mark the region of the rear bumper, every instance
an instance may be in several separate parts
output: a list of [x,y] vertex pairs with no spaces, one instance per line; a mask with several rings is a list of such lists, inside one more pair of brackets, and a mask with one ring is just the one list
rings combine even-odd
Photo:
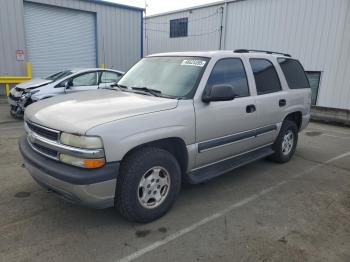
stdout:
[[27,142],[26,136],[23,136],[20,141],[19,146],[27,169],[33,178],[37,183],[45,188],[49,189],[56,193],[61,197],[70,202],[95,208],[105,208],[113,206],[114,204],[116,181],[119,169],[119,162],[108,163],[103,168],[86,170],[86,169],[70,166],[47,158],[34,151]]

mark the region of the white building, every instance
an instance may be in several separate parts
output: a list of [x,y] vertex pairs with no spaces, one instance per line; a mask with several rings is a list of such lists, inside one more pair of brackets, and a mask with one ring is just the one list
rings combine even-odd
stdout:
[[254,49],[278,51],[290,54],[301,61],[308,75],[313,92],[313,104],[322,107],[350,110],[350,0],[235,0],[233,1],[224,1],[202,6],[146,17],[145,24],[144,54],[148,54],[169,51],[211,50],[220,49],[232,50],[239,49]]

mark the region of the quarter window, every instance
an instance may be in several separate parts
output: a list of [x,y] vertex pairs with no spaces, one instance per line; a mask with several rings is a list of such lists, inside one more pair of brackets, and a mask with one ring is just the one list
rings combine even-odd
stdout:
[[272,63],[269,61],[265,59],[250,59],[250,63],[253,71],[256,84],[257,94],[260,95],[276,92],[280,91],[281,90],[281,86],[279,78],[275,69]]
[[296,60],[283,58],[279,58],[278,61],[285,76],[287,82],[290,89],[294,89],[309,88],[309,82],[303,69],[300,63]]
[[181,37],[187,37],[188,35],[188,18],[182,18],[178,19],[170,20],[170,38]]
[[311,101],[312,105],[316,105],[317,101],[319,87],[321,75],[321,72],[319,71],[307,71],[306,73],[311,89]]
[[214,67],[208,80],[207,86],[220,85],[225,84],[223,85],[228,85],[232,86],[236,95],[240,97],[249,96],[249,88],[245,71],[243,64],[241,59],[235,58],[226,58],[228,59],[223,59],[217,62]]

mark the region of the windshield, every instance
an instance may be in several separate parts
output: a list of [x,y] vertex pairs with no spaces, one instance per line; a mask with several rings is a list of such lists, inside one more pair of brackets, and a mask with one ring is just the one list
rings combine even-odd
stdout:
[[149,57],[143,59],[131,68],[118,83],[119,86],[123,86],[129,88],[144,88],[151,89],[157,92],[161,95],[173,97],[186,97],[193,93],[205,67],[208,61],[208,58],[196,57]]
[[71,75],[73,72],[69,70],[64,70],[66,71],[61,71],[52,75],[49,76],[44,79],[49,80],[55,81],[65,77]]

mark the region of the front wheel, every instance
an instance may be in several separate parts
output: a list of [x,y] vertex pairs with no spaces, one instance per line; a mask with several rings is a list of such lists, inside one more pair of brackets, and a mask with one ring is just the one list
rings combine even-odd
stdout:
[[121,168],[121,173],[117,179],[116,196],[116,206],[121,214],[130,221],[141,222],[143,223],[152,221],[164,215],[171,207],[174,203],[181,186],[181,171],[178,163],[175,157],[170,153],[164,149],[152,147],[145,147],[129,155],[123,162]]
[[294,122],[289,120],[285,120],[282,125],[280,132],[275,142],[272,147],[275,152],[275,153],[268,158],[276,162],[283,163],[288,162],[294,154],[296,149],[298,138],[298,130],[297,126]]

